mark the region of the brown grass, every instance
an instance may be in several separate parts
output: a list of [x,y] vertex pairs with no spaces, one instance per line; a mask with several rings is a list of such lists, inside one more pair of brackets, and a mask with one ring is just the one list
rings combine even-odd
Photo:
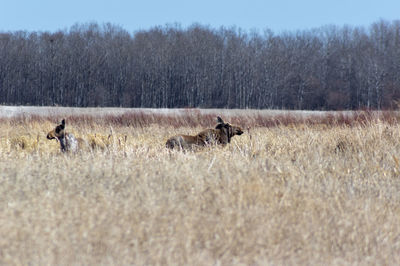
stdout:
[[79,264],[90,265],[169,264],[179,265],[292,264],[319,265],[334,264],[367,264],[392,265],[400,263],[400,127],[394,112],[387,116],[366,112],[352,119],[348,118],[327,117],[314,120],[287,116],[279,117],[231,117],[230,121],[247,129],[244,135],[235,137],[227,147],[206,148],[196,152],[168,151],[164,146],[167,138],[176,134],[194,134],[204,128],[215,125],[215,116],[188,115],[183,118],[129,114],[99,118],[79,116],[66,118],[68,131],[86,139],[93,147],[76,154],[62,154],[56,141],[46,140],[46,133],[53,128],[61,117],[45,117],[1,119],[0,125],[0,264],[66,265]]

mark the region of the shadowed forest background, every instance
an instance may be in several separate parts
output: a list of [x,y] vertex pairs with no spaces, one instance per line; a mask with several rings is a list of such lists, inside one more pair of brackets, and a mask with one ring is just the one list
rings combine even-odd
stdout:
[[327,26],[306,31],[275,33],[269,30],[249,32],[236,28],[216,28],[195,24],[185,29],[176,24],[130,33],[118,26],[110,24],[76,24],[69,29],[56,32],[0,32],[0,104],[17,105],[107,106],[166,108],[199,107],[204,108],[247,108],[337,110],[366,108],[377,109],[394,109],[400,96],[400,21],[382,21],[371,24],[368,28],[344,26]]

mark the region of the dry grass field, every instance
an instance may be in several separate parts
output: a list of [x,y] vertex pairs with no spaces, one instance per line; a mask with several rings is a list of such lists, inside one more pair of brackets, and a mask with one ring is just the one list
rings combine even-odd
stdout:
[[90,147],[75,154],[61,153],[57,140],[47,140],[46,135],[62,118],[58,116],[9,117],[0,119],[0,265],[195,265],[340,265],[353,264],[394,265],[400,263],[400,125],[396,114],[378,115],[368,113],[353,117],[327,117],[311,121],[289,116],[273,117],[235,115],[226,119],[243,126],[245,134],[233,138],[227,147],[210,147],[188,152],[170,151],[165,148],[165,139],[176,134],[194,134],[205,128],[214,126],[216,115],[188,114],[182,117],[147,115],[120,115],[104,117],[76,116],[66,117],[68,131],[87,140]]

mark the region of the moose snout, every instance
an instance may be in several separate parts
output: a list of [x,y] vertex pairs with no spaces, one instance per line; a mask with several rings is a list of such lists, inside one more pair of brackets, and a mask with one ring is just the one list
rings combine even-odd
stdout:
[[47,133],[47,137],[46,135],[47,139],[52,140],[50,139],[54,139],[54,135],[53,137],[50,133],[48,135]]

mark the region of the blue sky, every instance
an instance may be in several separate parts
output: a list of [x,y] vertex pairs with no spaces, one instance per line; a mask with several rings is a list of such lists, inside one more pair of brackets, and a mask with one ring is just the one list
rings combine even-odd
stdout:
[[372,23],[382,19],[390,21],[400,18],[400,0],[308,0],[240,0],[164,0],[113,0],[107,1],[101,0],[1,0],[0,9],[0,31],[14,31],[18,30],[37,31],[52,31],[68,29],[75,23],[81,23],[96,22],[101,24],[109,22],[122,27],[129,32],[148,29],[155,26],[177,23],[184,27],[197,23],[215,28],[236,26],[247,31],[255,29],[261,31],[268,28],[277,33],[284,31],[306,30],[327,25],[335,25],[368,26]]

